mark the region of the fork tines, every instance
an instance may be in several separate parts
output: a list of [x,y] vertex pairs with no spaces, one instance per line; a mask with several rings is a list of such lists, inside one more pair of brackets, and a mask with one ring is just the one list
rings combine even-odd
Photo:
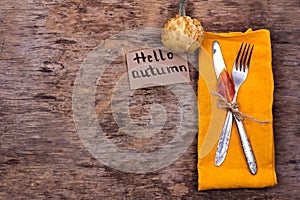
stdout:
[[[246,43],[242,43],[238,52],[238,54],[236,58],[235,63],[236,70],[238,70],[238,67],[240,67],[240,72],[243,69],[244,72],[246,67],[249,68],[250,61],[252,54],[254,46],[253,44],[251,48],[251,50],[250,47],[251,45]],[[247,53],[249,53],[249,49],[250,51],[250,54]],[[238,64],[239,62],[239,66]]]

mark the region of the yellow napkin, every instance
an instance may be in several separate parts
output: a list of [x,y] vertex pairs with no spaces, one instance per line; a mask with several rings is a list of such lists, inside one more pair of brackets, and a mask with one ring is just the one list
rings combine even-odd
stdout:
[[[203,145],[208,137],[207,132],[210,126],[219,125],[223,126],[225,119],[225,113],[222,117],[222,120],[212,121],[212,110],[211,92],[208,88],[202,76],[200,75],[198,85],[198,101],[199,119],[198,142],[198,190],[237,188],[257,188],[270,187],[277,184],[275,169],[274,147],[272,110],[274,83],[272,71],[272,62],[270,34],[269,30],[263,30],[253,31],[250,29],[243,33],[239,32],[227,33],[216,33],[206,32],[204,40],[201,47],[206,50],[211,57],[212,53],[212,42],[216,40],[219,42],[228,72],[231,74],[232,67],[241,43],[244,42],[254,44],[254,48],[247,79],[242,85],[239,91],[238,96],[239,110],[245,114],[260,120],[269,120],[268,124],[261,124],[249,119],[244,119],[243,123],[257,162],[257,175],[252,175],[249,171],[235,123],[233,122],[231,137],[226,158],[221,166],[216,167],[214,163],[219,133],[218,133],[211,150],[207,153],[201,153]],[[213,67],[201,65],[201,58],[199,58],[200,72],[201,75],[201,67]]]

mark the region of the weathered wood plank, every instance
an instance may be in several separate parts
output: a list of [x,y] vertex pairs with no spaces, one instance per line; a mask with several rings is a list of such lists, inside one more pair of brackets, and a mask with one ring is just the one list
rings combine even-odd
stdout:
[[[177,13],[178,1],[146,1],[136,0],[124,1],[118,0],[88,1],[72,0],[63,1],[57,0],[11,0],[1,0],[0,5],[0,155],[0,199],[7,199],[188,199],[250,199],[254,198],[265,199],[295,199],[300,193],[298,188],[300,163],[299,110],[299,44],[300,4],[299,0],[231,1],[220,0],[204,1],[187,1],[187,14],[201,20],[205,30],[218,32],[243,31],[250,27],[254,29],[268,28],[271,32],[273,51],[273,69],[275,81],[274,125],[276,156],[276,168],[279,184],[274,188],[255,190],[242,189],[236,190],[197,192],[197,165],[196,140],[182,156],[171,165],[158,171],[145,174],[126,173],[107,167],[94,158],[83,145],[76,131],[72,115],[72,94],[74,81],[81,64],[91,50],[107,38],[121,31],[143,26],[162,27],[167,19]],[[125,69],[116,62],[106,73],[96,92],[99,98],[96,105],[99,122],[105,131],[112,134],[111,139],[125,148],[133,147],[142,151],[152,149],[151,145],[144,147],[140,140],[122,142],[125,137],[119,133],[108,104],[115,81]],[[157,98],[157,102],[169,101],[176,105],[176,100],[169,91],[162,89],[138,91],[132,100],[132,116],[137,119],[147,116],[151,103]],[[176,129],[176,123],[171,122],[178,120],[178,110],[168,114],[168,136],[159,138],[164,142],[168,141]],[[193,71],[193,84],[196,85],[196,72]],[[147,140],[153,145],[157,144],[157,140]]]

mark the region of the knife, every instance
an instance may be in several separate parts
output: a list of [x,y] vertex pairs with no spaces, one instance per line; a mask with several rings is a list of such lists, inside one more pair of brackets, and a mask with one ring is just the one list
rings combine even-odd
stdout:
[[[232,102],[232,101],[234,97],[235,90],[234,89],[234,84],[230,77],[228,72],[227,72],[225,63],[222,54],[220,46],[218,42],[214,41],[212,46],[213,58],[213,62],[216,75],[218,82],[218,92],[224,97],[225,97],[228,102]],[[228,111],[220,137],[217,148],[215,159],[215,164],[216,166],[220,166],[224,161],[226,157],[227,152],[230,140],[231,133],[232,127],[233,116],[231,111]]]

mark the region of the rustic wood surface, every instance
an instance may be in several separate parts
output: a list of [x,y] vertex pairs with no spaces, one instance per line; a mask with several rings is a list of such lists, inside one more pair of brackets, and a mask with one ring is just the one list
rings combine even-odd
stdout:
[[[143,174],[125,173],[106,166],[93,157],[83,145],[77,133],[72,114],[72,91],[77,71],[89,52],[105,39],[122,31],[140,27],[162,27],[166,19],[175,15],[178,9],[178,0],[163,1],[121,0],[64,0],[0,0],[0,199],[294,199],[299,198],[300,167],[299,84],[300,70],[299,66],[300,50],[300,0],[270,0],[254,1],[238,0],[234,1],[220,0],[187,1],[187,14],[201,20],[205,30],[217,32],[244,31],[248,28],[258,29],[265,28],[271,31],[273,54],[273,71],[275,80],[274,119],[275,148],[276,152],[276,169],[278,177],[278,184],[275,188],[259,189],[218,190],[202,192],[197,192],[197,174],[196,165],[197,161],[196,140],[181,157],[169,166],[154,172]],[[117,67],[115,71],[110,68],[97,91],[98,97],[105,94],[108,98],[97,102],[97,112],[100,124],[107,133],[111,133],[111,139],[124,148],[141,148],[143,152],[151,149],[156,143],[169,141],[149,140],[152,145],[143,149],[141,141],[126,139],[127,144],[122,143],[124,136],[117,133],[118,129],[107,103],[115,80],[123,69]],[[132,110],[132,117],[138,119],[148,114],[149,106],[159,95],[158,102],[175,101],[169,91],[160,88],[153,90],[141,90],[136,93],[131,103],[136,106]],[[178,116],[175,112],[168,115],[167,134],[178,128],[172,121],[176,121]]]

